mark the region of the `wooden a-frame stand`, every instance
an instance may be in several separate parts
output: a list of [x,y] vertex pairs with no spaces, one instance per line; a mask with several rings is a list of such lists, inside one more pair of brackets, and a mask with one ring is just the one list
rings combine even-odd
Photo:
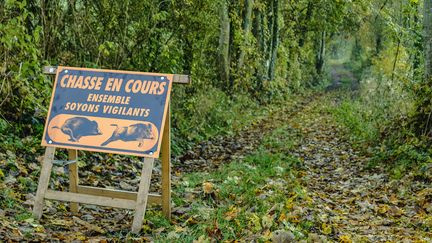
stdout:
[[[45,199],[56,200],[70,202],[70,211],[76,214],[79,210],[79,203],[129,209],[135,210],[132,226],[132,233],[138,233],[141,229],[147,204],[161,204],[163,213],[169,220],[171,217],[171,171],[170,130],[170,109],[168,105],[168,112],[166,116],[162,140],[161,154],[162,170],[162,190],[160,195],[149,193],[152,171],[154,162],[154,158],[144,158],[138,192],[134,192],[101,188],[79,185],[78,167],[76,163],[69,164],[69,192],[56,191],[48,189],[49,182],[55,154],[55,147],[49,147],[46,148],[39,180],[33,211],[34,216],[38,219],[41,218]],[[185,75],[174,75],[173,83],[181,83],[186,84],[190,82],[189,76]],[[68,149],[69,161],[76,161],[78,157],[78,150],[74,150]],[[44,67],[44,73],[49,74],[56,74],[56,67]]]

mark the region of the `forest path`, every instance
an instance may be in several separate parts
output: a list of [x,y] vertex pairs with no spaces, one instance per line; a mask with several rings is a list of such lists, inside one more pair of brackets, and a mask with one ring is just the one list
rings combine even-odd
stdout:
[[342,88],[348,88],[352,90],[355,90],[359,88],[359,83],[355,76],[349,63],[350,62],[332,61],[329,64],[328,71],[331,82],[326,88],[326,91],[330,91]]
[[[47,241],[51,240],[70,241],[97,241],[115,240],[120,241],[191,242],[200,238],[197,242],[233,242],[237,240],[249,242],[265,242],[271,240],[277,231],[285,232],[283,241],[274,238],[274,242],[332,242],[336,241],[345,242],[432,242],[429,230],[432,225],[432,190],[428,184],[411,178],[395,181],[380,166],[376,169],[366,169],[371,158],[356,150],[332,115],[331,110],[339,104],[344,91],[327,92],[293,98],[275,105],[268,116],[234,136],[223,136],[199,144],[184,155],[173,160],[173,216],[171,222],[164,218],[158,206],[150,206],[146,214],[142,232],[138,235],[129,234],[132,211],[83,204],[78,214],[69,214],[66,203],[48,202],[41,221],[35,221],[27,211],[21,214],[13,209],[0,210],[0,240],[25,241]],[[81,184],[136,191],[139,180],[136,175],[142,163],[138,160],[115,156],[101,157],[95,153],[80,170]],[[56,167],[51,187],[60,190],[67,190],[67,180],[63,169]],[[160,164],[156,163],[151,186],[154,192],[160,188]],[[31,211],[33,197],[29,193],[23,203],[25,209]],[[32,174],[31,178],[36,182],[37,178]]]
[[[281,150],[301,161],[303,165],[298,170],[298,183],[303,186],[304,197],[294,194],[293,202],[286,203],[290,209],[286,215],[287,221],[295,225],[309,224],[314,225],[307,230],[309,242],[341,241],[346,242],[392,242],[411,241],[430,242],[432,234],[426,232],[431,219],[426,216],[432,207],[428,200],[432,197],[432,191],[426,183],[407,178],[398,181],[391,178],[382,165],[372,169],[367,167],[373,156],[356,149],[343,127],[338,125],[331,111],[340,104],[345,91],[333,91],[335,92],[316,94],[276,111],[269,117],[242,133],[230,138],[221,138],[202,144],[181,158],[182,162],[175,165],[176,170],[182,172],[210,171],[215,170],[233,160],[239,160],[264,146],[268,153],[275,153]],[[351,72],[344,67],[340,67],[333,75],[340,75],[345,81],[350,86],[354,80]],[[284,143],[284,148],[276,148],[266,144],[265,138],[279,140]],[[286,187],[292,187],[295,183],[287,181]],[[292,200],[286,194],[285,199],[288,201]],[[297,145],[293,147],[287,143]]]
[[299,206],[298,214],[300,218],[312,220],[321,225],[319,232],[326,235],[331,239],[343,241],[351,239],[355,242],[394,242],[422,240],[429,243],[431,239],[431,233],[424,233],[427,227],[424,218],[427,214],[424,206],[431,207],[428,203],[428,198],[431,194],[431,189],[425,184],[421,182],[399,181],[391,180],[381,165],[375,169],[366,169],[370,158],[355,149],[342,130],[337,124],[328,109],[337,105],[338,93],[334,93],[319,97],[308,105],[300,112],[287,122],[296,132],[301,134],[302,142],[291,152],[303,161],[305,168],[302,180],[310,200]]

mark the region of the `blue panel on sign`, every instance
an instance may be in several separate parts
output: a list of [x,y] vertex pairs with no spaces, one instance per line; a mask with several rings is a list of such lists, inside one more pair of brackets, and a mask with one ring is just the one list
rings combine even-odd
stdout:
[[43,138],[42,145],[96,151],[152,157],[158,157],[161,143],[164,121],[167,111],[172,83],[173,74],[142,73],[136,72],[63,67],[59,67],[57,73]]

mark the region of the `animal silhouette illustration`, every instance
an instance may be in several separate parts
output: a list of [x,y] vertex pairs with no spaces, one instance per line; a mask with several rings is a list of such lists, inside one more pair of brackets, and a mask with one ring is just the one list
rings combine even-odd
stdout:
[[119,126],[115,124],[111,124],[111,126],[115,126],[116,128],[110,138],[103,143],[102,142],[101,146],[105,146],[114,141],[120,140],[123,141],[127,142],[132,141],[138,141],[140,142],[138,146],[138,147],[142,147],[144,143],[144,139],[152,139],[154,138],[152,134],[152,127],[149,123],[148,125],[144,124],[135,124],[128,126],[119,127]]
[[67,119],[61,127],[55,126],[51,128],[55,129],[59,129],[65,134],[69,136],[69,141],[74,142],[79,142],[80,137],[89,136],[102,135],[98,127],[98,123],[96,121],[92,121],[84,117],[75,117]]

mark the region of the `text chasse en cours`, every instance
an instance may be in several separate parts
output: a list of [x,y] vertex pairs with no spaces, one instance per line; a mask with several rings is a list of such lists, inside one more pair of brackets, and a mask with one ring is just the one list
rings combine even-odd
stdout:
[[[159,81],[139,80],[131,79],[126,82],[122,79],[116,78],[107,78],[105,83],[105,77],[70,75],[64,75],[61,79],[59,85],[63,88],[82,89],[113,92],[120,92],[123,88],[125,93],[155,95],[163,95],[167,86],[167,81]],[[115,114],[127,116],[135,116],[148,117],[150,113],[150,109],[142,108],[135,108],[129,107],[104,105],[102,109],[103,113],[108,114]],[[89,93],[85,101],[90,102],[114,104],[129,105],[131,98],[130,96],[125,96]],[[99,112],[100,105],[96,104],[91,104],[71,102],[67,102],[64,109],[70,111],[76,111],[96,113]]]
[[[137,80],[132,79],[125,82],[124,89],[125,93],[139,93],[153,95],[162,95],[165,91],[167,85],[167,81],[159,81]],[[60,86],[63,88],[88,89],[89,90],[101,90],[102,85],[105,77],[86,76],[68,75],[64,75],[60,81]],[[113,78],[108,78],[105,84],[104,91],[120,92],[122,88],[123,83],[123,79]]]

